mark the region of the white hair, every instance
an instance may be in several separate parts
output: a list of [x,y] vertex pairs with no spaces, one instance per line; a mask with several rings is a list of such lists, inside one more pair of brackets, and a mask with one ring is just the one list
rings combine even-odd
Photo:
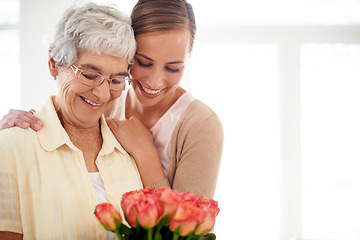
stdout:
[[56,26],[55,31],[54,39],[50,46],[50,55],[54,60],[58,66],[69,66],[76,62],[79,53],[83,50],[98,54],[104,53],[113,56],[126,59],[130,65],[136,52],[136,43],[132,27],[130,18],[123,13],[111,6],[100,5],[93,3],[86,3],[81,6],[74,4],[65,11],[62,17]]

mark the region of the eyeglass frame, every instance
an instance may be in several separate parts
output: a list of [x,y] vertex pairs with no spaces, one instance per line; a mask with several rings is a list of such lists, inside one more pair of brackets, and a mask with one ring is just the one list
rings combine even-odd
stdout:
[[[74,74],[79,81],[84,84],[88,86],[95,87],[100,85],[104,82],[105,78],[109,83],[109,87],[111,90],[118,91],[122,91],[126,89],[131,83],[131,78],[129,73],[127,74],[129,75],[124,76],[123,79],[125,83],[125,88],[122,90],[115,89],[111,87],[112,85],[112,78],[110,77],[106,79],[103,75],[99,73],[94,71],[81,69],[79,68],[74,64],[73,63],[70,67],[74,73]],[[98,83],[96,84],[90,84],[82,81],[81,80],[79,77],[81,75],[87,79],[88,79],[85,75],[82,74],[83,71],[87,71],[92,72],[98,76],[99,76],[103,79]],[[95,83],[95,80],[93,80],[89,79],[90,81],[94,81],[94,83]],[[131,68],[130,66],[129,69]],[[129,72],[129,70],[127,71]]]

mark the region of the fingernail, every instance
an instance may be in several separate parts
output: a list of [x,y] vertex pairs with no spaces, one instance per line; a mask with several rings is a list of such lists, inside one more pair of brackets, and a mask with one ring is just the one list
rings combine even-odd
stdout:
[[26,122],[23,122],[23,126],[28,127],[30,126],[30,124]]
[[41,127],[43,125],[43,121],[42,123],[40,120],[36,122],[38,123],[36,124],[39,124]]
[[35,129],[38,130],[42,127],[40,125],[36,123],[34,126]]

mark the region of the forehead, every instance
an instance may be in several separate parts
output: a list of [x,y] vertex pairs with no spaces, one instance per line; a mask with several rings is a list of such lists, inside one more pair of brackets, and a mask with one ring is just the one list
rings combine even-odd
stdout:
[[190,34],[188,30],[178,30],[174,31],[165,31],[157,32],[142,34],[136,36],[137,44],[137,52],[143,54],[148,55],[152,58],[156,59],[156,56],[168,56],[169,58],[178,57],[184,58],[189,52],[190,48]]
[[126,70],[128,66],[128,62],[127,59],[114,56],[102,53],[100,54],[93,53],[89,51],[83,51],[79,53],[78,58],[76,62],[76,64],[80,65],[88,65],[95,66],[101,70],[106,70],[110,68],[115,70],[115,69],[119,70],[125,68]]

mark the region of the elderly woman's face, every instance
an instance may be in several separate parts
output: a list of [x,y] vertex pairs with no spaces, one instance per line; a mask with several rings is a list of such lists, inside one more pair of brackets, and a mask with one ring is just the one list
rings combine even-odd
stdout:
[[99,86],[89,86],[79,81],[72,68],[70,67],[58,69],[57,76],[58,92],[56,98],[56,102],[61,112],[63,120],[72,125],[79,127],[92,127],[97,125],[102,114],[106,112],[113,103],[115,99],[121,95],[121,91],[110,90],[109,83],[107,80],[109,77],[122,76],[127,74],[128,64],[125,59],[120,59],[116,57],[104,54],[100,55],[96,55],[88,52],[84,52],[79,55],[78,60],[73,64],[78,68],[82,70],[89,70],[102,75],[106,78]]

